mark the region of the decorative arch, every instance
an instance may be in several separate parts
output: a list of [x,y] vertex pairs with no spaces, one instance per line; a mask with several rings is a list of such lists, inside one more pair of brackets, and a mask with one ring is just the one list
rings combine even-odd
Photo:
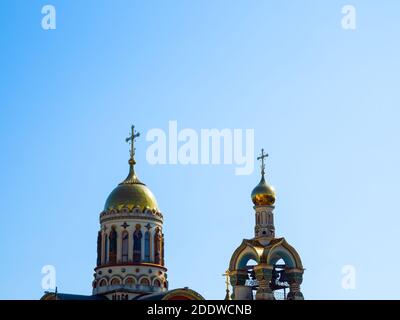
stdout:
[[139,284],[145,286],[150,286],[150,282],[151,283],[149,278],[146,276],[142,276],[139,280]]
[[268,248],[263,254],[263,261],[265,258],[265,262],[270,265],[274,265],[278,260],[282,259],[285,263],[286,266],[290,268],[303,269],[302,263],[299,255],[295,249],[287,243],[283,237],[279,242]]
[[162,299],[163,300],[205,300],[201,295],[193,290],[186,288],[182,288],[184,289],[175,289],[168,292]]
[[108,285],[108,282],[106,278],[103,278],[99,280],[99,287],[104,287]]
[[258,265],[259,261],[259,260],[257,256],[252,251],[246,250],[248,251],[244,253],[239,256],[237,262],[235,271],[236,270],[241,270],[246,269],[246,267],[249,261],[252,260],[256,261]]
[[273,252],[269,255],[268,264],[273,265],[275,265],[277,261],[281,260],[282,259],[287,267],[290,268],[296,268],[296,262],[294,256],[289,251],[282,247],[277,247],[279,248],[275,248]]
[[122,213],[126,213],[124,214],[129,213],[129,208],[127,206],[123,206],[121,210],[119,211]]
[[131,275],[127,275],[129,276],[126,276],[123,282],[124,284],[129,285],[135,285],[137,282],[136,278],[134,277],[136,276]]
[[256,248],[253,243],[252,243],[248,240],[244,240],[240,246],[234,252],[230,261],[230,266],[229,268],[231,271],[236,270],[244,269],[246,266],[249,260],[255,260],[258,264],[260,261],[260,256],[259,251],[263,252],[262,251],[262,248]]
[[153,286],[158,287],[160,288],[162,285],[160,280],[156,278],[153,280]]
[[122,284],[122,280],[121,277],[117,276],[115,276],[111,278],[109,282],[111,286],[112,285],[113,286],[114,285],[118,285]]

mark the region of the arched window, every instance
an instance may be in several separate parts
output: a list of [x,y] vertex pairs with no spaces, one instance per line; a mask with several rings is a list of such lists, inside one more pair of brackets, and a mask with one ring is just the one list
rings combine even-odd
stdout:
[[157,287],[161,287],[161,283],[157,278],[154,282],[154,286]]
[[127,279],[126,277],[125,284],[130,285],[134,285],[135,283],[135,281],[133,277],[128,277]]
[[102,279],[99,284],[99,287],[103,287],[107,285],[107,281],[104,279]]
[[112,278],[111,285],[117,285],[121,284],[120,280],[118,278],[114,278],[113,280]]
[[101,231],[98,232],[97,245],[97,266],[101,265],[101,256],[102,246],[101,248],[102,240]]
[[122,262],[128,262],[128,247],[129,235],[127,231],[125,229],[122,234]]
[[105,240],[104,238],[105,242],[104,249],[105,263],[107,264],[109,260],[108,259],[108,237],[106,233],[105,236]]
[[109,263],[114,264],[116,263],[117,257],[117,233],[114,226],[112,229],[110,232],[109,237],[109,247],[110,245],[109,252]]
[[150,281],[146,278],[142,278],[140,282],[140,285],[149,286],[150,285]]
[[133,262],[139,263],[141,260],[141,254],[142,238],[141,225],[139,224],[137,224],[135,228],[135,230],[133,234],[134,243],[133,254]]
[[150,233],[151,232],[147,231],[145,233],[145,262],[150,262]]

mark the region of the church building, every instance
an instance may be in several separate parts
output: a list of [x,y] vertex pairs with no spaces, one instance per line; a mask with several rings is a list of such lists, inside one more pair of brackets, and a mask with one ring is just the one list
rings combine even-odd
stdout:
[[205,300],[200,294],[186,287],[177,289],[169,290],[166,265],[164,257],[164,240],[163,223],[164,217],[160,210],[155,197],[148,187],[137,177],[135,170],[135,151],[134,142],[139,135],[132,126],[131,136],[125,140],[130,143],[129,175],[109,194],[103,210],[100,214],[100,227],[97,237],[97,262],[94,271],[94,279],[92,283],[92,295],[88,296],[50,292],[45,293],[42,300],[154,300]]
[[225,275],[230,279],[230,283],[233,289],[232,295],[229,294],[229,289],[227,286],[227,294],[225,299],[242,300],[303,300],[304,298],[300,288],[302,282],[304,269],[299,254],[283,237],[279,238],[275,236],[274,215],[274,207],[276,196],[274,188],[265,180],[265,159],[269,155],[264,153],[264,149],[262,149],[261,155],[256,159],[261,160],[261,179],[259,183],[253,190],[251,194],[251,198],[254,205],[254,214],[255,220],[254,237],[250,239],[244,239],[240,245],[234,252],[231,258],[228,270]]
[[[164,217],[152,192],[138,177],[135,171],[135,140],[139,135],[132,125],[130,137],[125,140],[130,143],[129,173],[127,177],[111,192],[99,217],[100,225],[97,237],[97,258],[92,285],[92,295],[79,295],[54,292],[46,292],[41,300],[205,300],[200,294],[188,288],[169,289],[166,264],[164,256],[165,237],[163,229]],[[253,203],[255,221],[254,236],[250,239],[244,239],[233,254],[226,272],[226,300],[266,300],[285,299],[304,300],[303,294],[300,289],[304,270],[299,254],[283,237],[279,238],[275,236],[274,216],[275,190],[265,179],[265,159],[268,155],[261,152],[261,180],[252,192],[251,197]],[[233,292],[228,289],[231,284]]]

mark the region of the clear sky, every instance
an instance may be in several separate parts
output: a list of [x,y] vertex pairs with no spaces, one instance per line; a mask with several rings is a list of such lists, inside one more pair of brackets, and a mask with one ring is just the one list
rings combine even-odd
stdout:
[[[137,173],[154,193],[165,218],[166,258],[171,288],[188,286],[210,299],[223,299],[225,292],[223,273],[235,248],[246,238],[253,237],[254,217],[250,193],[259,180],[259,169],[250,175],[236,176],[232,165],[150,165],[144,156],[149,143],[143,137],[152,128],[168,129],[168,121],[177,120],[179,128],[254,129],[256,152],[263,146],[270,155],[267,164],[267,177],[277,190],[275,224],[278,236],[283,236],[299,251],[306,269],[302,290],[307,299],[399,299],[400,278],[396,274],[400,259],[398,254],[400,157],[399,145],[400,95],[398,86],[400,78],[400,2],[396,0],[311,1],[224,1],[220,0],[198,1],[114,1],[9,0],[0,2],[0,151],[1,230],[0,235],[0,299],[37,299],[41,297],[41,267],[50,264],[56,267],[59,292],[90,294],[100,213],[108,194],[128,174],[128,146],[124,141],[133,122],[142,135],[137,144]],[[56,7],[56,29],[46,31],[41,28],[41,9],[47,3]],[[348,3],[357,9],[356,30],[344,30],[341,25],[342,7]],[[341,287],[343,265],[354,265],[356,272],[356,289],[347,291]]]

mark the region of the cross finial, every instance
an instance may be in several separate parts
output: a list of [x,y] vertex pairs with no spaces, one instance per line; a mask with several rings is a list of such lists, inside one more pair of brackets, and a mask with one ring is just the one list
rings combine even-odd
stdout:
[[226,270],[224,274],[222,275],[225,276],[226,280],[225,278],[225,283],[227,287],[228,290],[229,286],[228,288],[229,284],[229,277],[230,273],[229,270]]
[[140,133],[138,132],[135,133],[135,128],[133,124],[131,127],[131,134],[130,136],[126,138],[126,142],[129,142],[131,147],[130,150],[130,161],[132,161],[134,165],[135,163],[134,157],[135,155],[135,150],[134,143],[136,138],[140,136]]
[[263,177],[265,174],[265,162],[264,158],[265,160],[269,155],[264,153],[264,149],[262,147],[261,154],[258,158],[257,156],[257,160],[261,160],[261,173]]
[[229,283],[230,271],[228,270],[226,270],[224,274],[222,275],[226,277],[225,281],[226,287],[226,293],[225,300],[230,300],[230,296]]
[[128,176],[127,177],[121,184],[131,184],[140,183],[140,182],[135,173],[134,167],[136,163],[135,158],[134,160],[135,153],[135,149],[134,142],[135,144],[135,139],[140,136],[140,133],[135,131],[135,128],[132,124],[131,128],[131,132],[130,136],[125,139],[125,141],[130,143],[130,158],[128,162],[130,167]]

